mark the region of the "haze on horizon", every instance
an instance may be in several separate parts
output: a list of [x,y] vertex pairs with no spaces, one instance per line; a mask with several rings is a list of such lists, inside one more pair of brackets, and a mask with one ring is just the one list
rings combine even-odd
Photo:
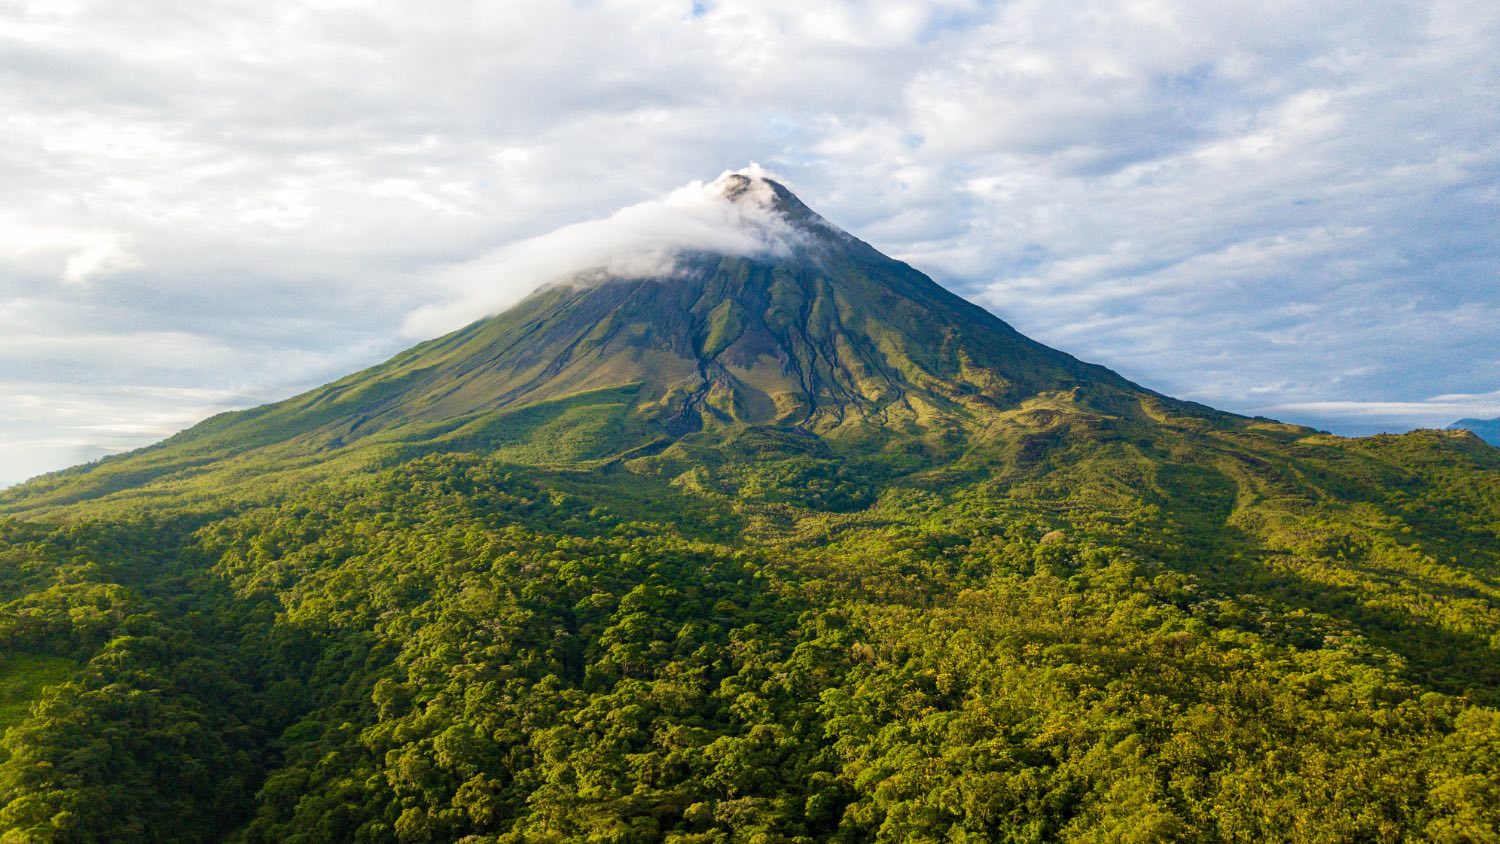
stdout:
[[790,12],[771,2],[479,3],[442,9],[360,4],[230,2],[192,8],[148,2],[17,2],[0,7],[0,99],[7,115],[0,174],[0,485],[155,440],[220,410],[272,401],[376,362],[412,342],[413,316],[456,303],[455,272],[548,243],[543,234],[669,197],[682,186],[755,160],[779,174],[816,212],[991,310],[1027,335],[1170,395],[1351,434],[1443,424],[1500,413],[1500,8],[1486,2],[1344,2],[1252,8],[1223,3],[813,2]]

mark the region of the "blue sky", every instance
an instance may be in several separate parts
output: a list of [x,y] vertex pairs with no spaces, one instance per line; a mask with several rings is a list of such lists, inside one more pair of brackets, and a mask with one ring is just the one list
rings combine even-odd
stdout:
[[411,318],[453,298],[452,271],[568,223],[597,218],[753,160],[776,172],[826,217],[994,311],[1027,334],[1177,396],[1353,434],[1445,424],[1462,416],[1500,416],[1500,5],[1487,2],[842,2],[318,3],[0,1],[0,484],[155,440],[216,411],[276,399],[378,361],[412,342]]

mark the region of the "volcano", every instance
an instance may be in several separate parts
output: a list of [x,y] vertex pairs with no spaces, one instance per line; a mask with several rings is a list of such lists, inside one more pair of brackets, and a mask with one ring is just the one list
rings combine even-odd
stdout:
[[651,272],[622,274],[608,266],[586,267],[549,281],[514,307],[406,351],[379,365],[282,402],[217,416],[156,446],[41,480],[2,494],[16,511],[105,496],[150,497],[212,474],[228,484],[359,455],[379,463],[437,450],[496,452],[522,463],[591,463],[659,451],[692,435],[720,436],[757,428],[776,435],[811,437],[833,446],[918,448],[952,457],[1009,425],[1055,430],[1073,423],[1096,427],[1174,418],[1236,430],[1257,423],[1153,393],[1109,371],[1032,341],[990,313],[826,221],[777,181],[751,170],[727,173],[701,189],[711,217],[728,229],[752,229],[754,248],[721,253],[690,245],[657,248]]

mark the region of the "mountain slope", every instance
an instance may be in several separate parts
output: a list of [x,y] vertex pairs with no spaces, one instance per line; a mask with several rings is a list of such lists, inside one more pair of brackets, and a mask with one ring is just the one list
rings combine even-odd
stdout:
[[15,686],[0,741],[0,839],[7,841],[465,842],[1332,841],[1493,841],[1500,817],[1500,453],[1464,430],[1348,439],[1169,399],[1037,343],[825,223],[777,184],[746,173],[714,183],[710,219],[761,227],[719,249],[675,247],[562,279],[513,308],[300,397],[212,419],[159,445],[7,490],[0,515],[0,685]]

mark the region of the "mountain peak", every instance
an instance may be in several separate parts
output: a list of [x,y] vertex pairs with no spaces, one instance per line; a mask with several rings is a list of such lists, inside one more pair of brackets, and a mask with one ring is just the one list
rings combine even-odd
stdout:
[[752,162],[747,167],[736,170],[726,171],[705,187],[706,192],[728,199],[732,205],[750,204],[766,212],[772,213],[789,222],[803,226],[816,225],[826,233],[846,234],[816,213],[782,183],[780,177]]
[[739,171],[727,171],[709,185],[710,188],[732,202],[755,201],[767,196],[775,196],[771,186],[776,183],[767,178],[752,175]]
[[780,178],[753,161],[746,166],[735,170],[727,170],[709,184],[709,188],[718,192],[732,200],[737,200],[747,195],[764,194],[765,190],[773,192],[778,189],[786,193],[786,187],[780,183]]

